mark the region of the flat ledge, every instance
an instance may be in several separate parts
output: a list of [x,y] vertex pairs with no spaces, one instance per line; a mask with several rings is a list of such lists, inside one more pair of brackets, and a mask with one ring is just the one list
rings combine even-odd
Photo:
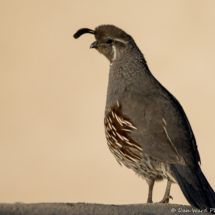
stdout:
[[102,204],[82,203],[38,203],[30,204],[18,203],[10,204],[0,203],[0,215],[122,215],[161,215],[192,214],[202,214],[205,212],[201,212],[196,209],[191,207],[187,205],[169,204],[161,204],[157,203],[151,204],[141,204],[119,205],[106,205]]

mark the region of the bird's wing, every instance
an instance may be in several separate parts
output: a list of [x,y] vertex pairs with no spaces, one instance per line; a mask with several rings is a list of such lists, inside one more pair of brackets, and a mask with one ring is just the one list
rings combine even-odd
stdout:
[[196,161],[196,162],[201,164],[200,154],[199,156],[199,154],[197,145],[195,137],[190,124],[188,119],[182,107],[176,98],[165,89],[168,94],[168,96],[170,96],[172,100],[177,107],[177,108],[180,113],[182,118],[183,118],[184,122],[187,126],[188,127],[187,132],[189,133],[190,137],[190,141],[192,144],[191,148],[193,149]]
[[164,111],[159,104],[157,99],[154,97],[148,105],[144,107],[144,113],[145,117],[142,116],[142,112],[139,112],[140,116],[139,115],[140,120],[137,128],[136,135],[134,132],[134,139],[137,138],[145,153],[154,158],[159,160],[164,161],[171,163],[177,163],[184,164],[185,162],[182,155],[181,156],[174,142],[175,138],[173,138],[172,133],[172,129],[170,133],[169,126],[169,116],[167,119],[165,116]]
[[177,100],[170,94],[163,97],[159,95],[150,95],[142,97],[141,99],[133,96],[133,100],[132,104],[128,109],[123,111],[127,120],[131,122],[137,129],[132,132],[129,136],[137,143],[142,147],[144,153],[158,160],[163,161],[174,164],[178,163],[181,164],[185,164],[185,160],[190,159],[189,156],[195,156],[195,160],[198,162],[200,159],[195,139],[191,127],[187,118],[181,106]]

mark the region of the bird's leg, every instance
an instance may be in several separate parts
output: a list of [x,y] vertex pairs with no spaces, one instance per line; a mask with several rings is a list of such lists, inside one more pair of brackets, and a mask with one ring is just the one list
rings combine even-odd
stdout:
[[149,184],[149,189],[147,203],[153,203],[152,199],[152,195],[154,184],[154,179],[149,179],[151,180],[147,180],[148,186]]
[[171,195],[170,197],[170,195],[171,182],[168,178],[166,190],[163,198],[159,203],[169,203],[169,198],[173,199]]

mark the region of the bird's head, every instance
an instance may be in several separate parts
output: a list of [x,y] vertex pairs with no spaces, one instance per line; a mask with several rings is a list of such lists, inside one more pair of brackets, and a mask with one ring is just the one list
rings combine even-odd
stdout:
[[74,34],[74,38],[78,38],[82,35],[86,33],[94,34],[96,39],[96,41],[91,44],[90,48],[94,48],[100,52],[102,54],[107,57],[110,62],[111,63],[112,63],[123,54],[126,49],[127,45],[132,41],[132,37],[126,33],[122,30],[112,25],[100,25],[102,26],[98,26],[95,30],[92,30],[87,28],[83,28],[79,30]]

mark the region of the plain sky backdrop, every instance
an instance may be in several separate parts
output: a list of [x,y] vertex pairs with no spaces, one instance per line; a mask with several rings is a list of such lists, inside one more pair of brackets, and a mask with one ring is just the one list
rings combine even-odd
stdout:
[[[113,204],[145,203],[147,199],[148,189],[147,183],[126,167],[120,167],[110,152],[106,143],[103,124],[109,66],[109,62],[101,55],[94,50],[89,50],[90,44],[96,40],[93,35],[84,35],[76,41],[72,35],[79,29],[85,27],[93,29],[101,24],[113,24],[121,28],[132,36],[143,53],[153,74],[181,103],[187,115],[195,134],[202,162],[202,169],[211,186],[215,189],[215,83],[215,0],[209,0],[107,0],[82,0],[78,1],[70,0],[0,0],[0,158],[0,202],[83,202]],[[178,185],[172,185],[171,194],[174,199],[171,203],[188,204]],[[165,181],[155,184],[153,199],[155,203],[162,199],[166,185]]]

